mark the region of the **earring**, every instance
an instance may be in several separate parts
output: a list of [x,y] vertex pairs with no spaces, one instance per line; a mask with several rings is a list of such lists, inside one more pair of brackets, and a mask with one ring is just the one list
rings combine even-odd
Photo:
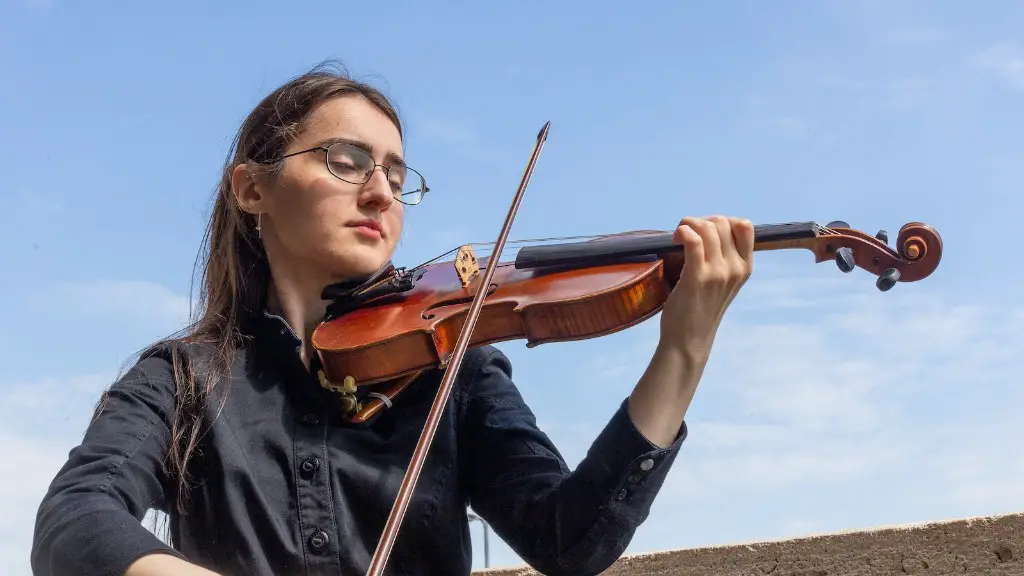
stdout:
[[260,211],[258,215],[256,230],[258,234],[258,238],[262,239],[261,231],[261,227],[262,211]]

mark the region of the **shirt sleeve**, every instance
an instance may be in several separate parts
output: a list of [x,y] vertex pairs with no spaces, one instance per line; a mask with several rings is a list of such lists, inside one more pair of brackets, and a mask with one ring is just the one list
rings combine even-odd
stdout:
[[135,559],[150,553],[159,552],[181,556],[142,525],[141,520],[150,508],[164,509],[166,481],[163,465],[170,436],[169,423],[174,404],[174,386],[167,361],[152,357],[142,360],[112,386],[82,440],[69,454],[69,458],[53,480],[38,510],[31,553],[31,563],[34,576],[69,576],[73,575],[120,576]]
[[572,472],[547,435],[538,428],[535,418],[512,381],[510,361],[499,351],[491,347],[468,385],[462,417],[462,449],[467,452],[465,476],[469,489],[470,505],[529,565],[550,576],[600,574],[622,555],[640,524],[645,520],[688,431],[684,422],[671,446],[660,448],[642,436],[627,413],[628,399],[624,400],[591,446],[583,461]]

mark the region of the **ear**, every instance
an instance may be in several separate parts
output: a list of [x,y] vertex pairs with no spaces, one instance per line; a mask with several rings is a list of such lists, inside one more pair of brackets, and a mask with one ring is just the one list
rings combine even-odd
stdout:
[[247,164],[240,164],[232,171],[231,182],[231,187],[237,203],[241,210],[247,213],[254,215],[264,211],[263,203],[264,199],[259,186],[252,172]]

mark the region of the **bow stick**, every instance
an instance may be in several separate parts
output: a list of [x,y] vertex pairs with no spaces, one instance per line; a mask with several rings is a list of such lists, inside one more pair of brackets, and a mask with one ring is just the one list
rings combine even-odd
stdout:
[[[488,291],[483,289],[477,291],[446,369],[401,485],[367,572],[367,576],[381,576],[394,545],[402,522],[422,470],[425,459],[438,427],[442,411],[450,395]],[[549,120],[539,132],[533,151],[495,245],[494,254],[502,252],[515,217],[548,134],[550,126]],[[483,287],[489,286],[500,258],[489,258],[483,278],[479,285]]]

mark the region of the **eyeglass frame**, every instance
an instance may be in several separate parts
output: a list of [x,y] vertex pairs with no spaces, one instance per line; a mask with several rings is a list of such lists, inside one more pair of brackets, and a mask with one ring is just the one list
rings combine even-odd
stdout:
[[[325,145],[321,144],[307,149],[286,154],[278,158],[282,160],[298,155],[321,150],[325,152],[325,164],[328,171],[331,175],[345,182],[358,185],[366,184],[372,176],[377,167],[382,168],[386,177],[390,178],[390,171],[393,166],[376,163],[368,151],[352,142],[344,141],[336,141]],[[367,155],[373,163],[371,167],[366,173],[366,178],[360,182],[356,182],[343,178],[335,173],[331,168],[329,159],[330,149],[334,146],[347,146],[355,149]],[[423,184],[419,202],[413,203],[404,201],[399,197],[405,195],[400,192],[397,196],[392,194],[395,199],[404,205],[414,206],[420,204],[425,196],[430,190],[426,183],[425,177],[417,170],[402,163],[400,164],[406,171],[410,171],[417,175]]]

